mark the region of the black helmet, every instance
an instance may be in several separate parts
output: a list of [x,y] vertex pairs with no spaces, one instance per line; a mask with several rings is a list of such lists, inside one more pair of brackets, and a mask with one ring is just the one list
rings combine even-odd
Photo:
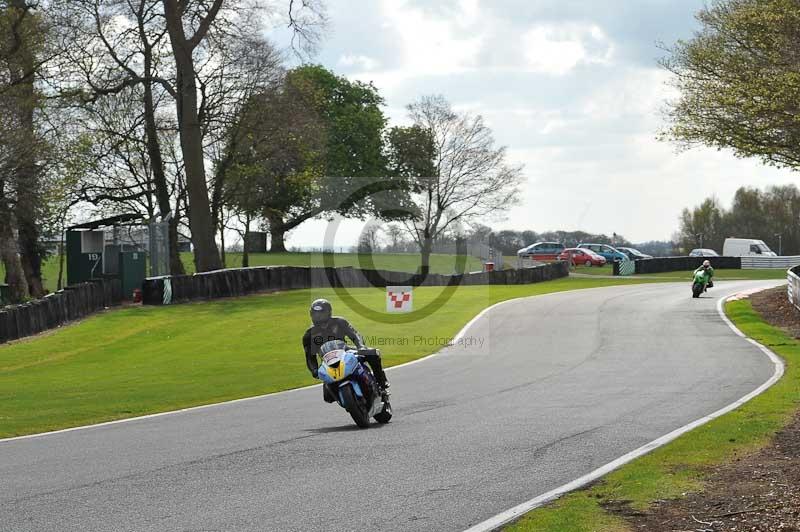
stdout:
[[317,299],[311,304],[310,311],[310,315],[313,325],[323,325],[331,318],[332,312],[332,307],[329,301],[325,299]]

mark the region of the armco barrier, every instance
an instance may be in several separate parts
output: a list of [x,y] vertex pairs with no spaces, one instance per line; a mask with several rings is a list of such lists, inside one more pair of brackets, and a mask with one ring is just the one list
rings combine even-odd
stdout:
[[530,284],[569,276],[569,271],[567,262],[557,262],[531,268],[451,275],[432,274],[426,275],[380,270],[364,270],[348,267],[340,268],[275,266],[227,269],[188,275],[145,278],[142,289],[143,304],[160,305],[165,303],[165,290],[169,304],[197,300],[239,296],[259,292],[311,288],[344,287],[348,288],[398,286],[494,285],[517,284]]
[[676,271],[691,271],[702,265],[704,260],[709,260],[715,269],[742,269],[742,259],[738,257],[670,257],[635,260],[635,274],[660,273]]
[[0,344],[33,335],[83,317],[100,310],[120,303],[122,299],[121,282],[117,279],[111,280],[99,279],[84,283],[67,286],[62,290],[39,299],[18,305],[0,307]]
[[777,269],[787,269],[800,265],[800,256],[780,256],[776,257],[768,256],[746,256],[741,257],[742,265],[742,269],[764,269],[768,268]]
[[788,297],[789,301],[800,311],[800,266],[796,266],[787,272],[788,288],[787,286]]

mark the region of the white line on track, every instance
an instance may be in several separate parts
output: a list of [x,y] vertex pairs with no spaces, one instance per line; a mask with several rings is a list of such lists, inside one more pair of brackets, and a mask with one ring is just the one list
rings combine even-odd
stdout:
[[765,391],[773,385],[784,375],[784,363],[774,352],[758,342],[748,337],[740,330],[732,322],[725,314],[723,306],[728,299],[735,298],[741,294],[719,298],[716,306],[719,314],[722,319],[731,329],[735,333],[760,349],[774,363],[774,373],[766,382],[745,396],[715,412],[677,429],[643,446],[638,448],[607,464],[583,476],[507,510],[466,530],[465,532],[490,532],[520,517],[524,514],[571,491],[578,489],[628,463],[674,440],[680,436],[725,414],[739,407]]

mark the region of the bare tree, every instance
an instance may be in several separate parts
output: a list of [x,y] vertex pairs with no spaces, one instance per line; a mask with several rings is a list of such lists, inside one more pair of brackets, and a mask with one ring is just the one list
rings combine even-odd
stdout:
[[[181,273],[183,268],[177,249],[178,230],[182,221],[178,190],[182,189],[188,199],[190,219],[189,224],[198,257],[214,246],[214,231],[221,226],[222,200],[220,192],[227,168],[223,151],[223,134],[253,88],[273,76],[281,57],[259,34],[262,12],[269,12],[269,2],[239,0],[226,2],[164,2],[160,0],[133,0],[125,2],[114,0],[54,0],[63,27],[76,38],[65,44],[71,58],[63,67],[70,72],[68,87],[87,113],[87,128],[106,137],[97,149],[106,156],[118,159],[122,169],[110,184],[108,176],[95,181],[90,188],[103,202],[141,203],[146,212],[174,213],[170,223],[170,264],[172,273]],[[202,233],[194,230],[210,206],[212,235],[202,243]],[[108,107],[129,117],[125,124],[108,124]],[[172,27],[179,35],[169,33],[169,14],[181,16],[181,28]],[[173,166],[169,154],[176,139],[180,139],[179,153]],[[186,160],[187,144],[196,151],[198,134],[202,151]],[[215,173],[207,184],[205,169],[209,162],[214,164]],[[193,29],[194,33],[180,41],[181,31]],[[125,173],[129,174],[122,183],[118,179]],[[187,104],[190,108],[188,115],[182,110]],[[191,61],[178,62],[176,58],[187,58]],[[194,71],[187,78],[187,67]]]
[[518,202],[518,188],[523,178],[522,166],[507,164],[505,147],[496,147],[492,134],[481,116],[455,112],[442,96],[427,96],[408,106],[409,115],[417,126],[429,131],[433,139],[435,151],[434,161],[435,175],[416,178],[414,182],[416,209],[415,217],[404,223],[421,249],[421,268],[424,273],[429,272],[430,257],[434,240],[456,224],[479,220],[485,217],[501,217],[508,208]]
[[357,251],[360,253],[372,253],[380,251],[381,245],[381,226],[374,222],[366,225],[362,231],[358,242]]
[[52,69],[57,91],[62,97],[60,104],[74,113],[73,119],[81,122],[82,130],[77,133],[91,139],[97,171],[88,175],[83,185],[85,199],[95,205],[107,208],[143,211],[149,215],[173,213],[170,223],[170,271],[175,274],[184,272],[177,249],[177,230],[180,218],[174,205],[176,168],[169,169],[164,153],[175,139],[175,125],[168,120],[167,110],[173,105],[175,92],[168,43],[159,0],[132,0],[128,2],[85,0],[52,0],[50,11],[61,32],[70,36],[59,43],[64,57]]

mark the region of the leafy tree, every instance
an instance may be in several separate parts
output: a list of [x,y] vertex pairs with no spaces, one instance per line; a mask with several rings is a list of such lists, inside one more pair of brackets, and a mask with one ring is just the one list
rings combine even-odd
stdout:
[[800,40],[800,11],[796,0],[716,0],[696,15],[702,27],[690,41],[678,41],[663,64],[674,76],[674,83],[681,95],[669,105],[668,115],[670,126],[663,136],[688,147],[699,144],[732,149],[738,157],[756,156],[769,164],[793,168],[800,166],[800,69],[800,57],[797,53],[797,44]]
[[435,174],[437,169],[434,163],[436,156],[436,148],[432,132],[418,125],[414,125],[407,127],[391,127],[386,136],[387,160],[387,169],[390,176],[415,179],[424,176],[431,176]]
[[736,191],[730,210],[723,208],[715,198],[709,198],[693,209],[684,209],[681,216],[679,238],[681,246],[685,252],[700,245],[699,235],[703,234],[703,245],[721,252],[726,237],[754,238],[763,240],[775,251],[780,250],[789,255],[800,254],[800,227],[797,222],[800,218],[800,190],[794,185],[768,187],[764,191],[752,188],[742,187]]
[[725,222],[727,214],[715,198],[709,198],[693,209],[684,209],[680,218],[680,245],[687,252],[694,248],[704,247],[721,251],[725,236]]
[[224,189],[225,200],[250,218],[262,217],[268,221],[271,238],[271,251],[285,251],[285,233],[302,222],[324,212],[325,185],[322,181],[323,160],[326,146],[325,131],[316,114],[304,102],[293,85],[281,82],[253,96],[243,109],[231,138],[228,176]]
[[374,86],[341,78],[320,66],[308,65],[291,70],[280,82],[254,96],[242,111],[232,151],[231,179],[226,192],[239,207],[253,213],[257,211],[268,223],[271,239],[270,251],[285,251],[285,234],[305,221],[327,213],[336,212],[346,216],[361,216],[378,212],[381,205],[371,196],[391,183],[389,178],[374,177],[386,175],[386,158],[384,152],[384,131],[386,120],[381,109],[383,101]]

